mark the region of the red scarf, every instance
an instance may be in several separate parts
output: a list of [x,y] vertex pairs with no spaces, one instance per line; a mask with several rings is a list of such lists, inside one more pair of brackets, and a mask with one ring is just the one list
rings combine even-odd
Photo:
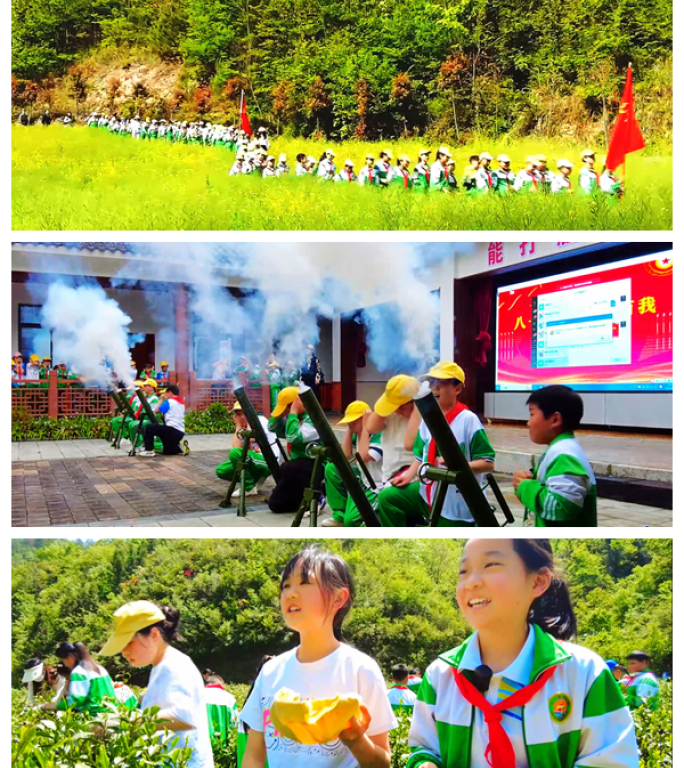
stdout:
[[225,690],[224,686],[220,684],[211,684],[209,685],[205,685],[205,688],[207,688]]
[[490,172],[486,169],[485,169],[487,176],[488,186],[491,188],[493,186],[492,182],[492,178]]
[[[469,409],[463,404],[457,402],[453,409],[444,416],[450,426],[456,417],[462,412]],[[433,437],[431,439],[428,448],[427,462],[434,466],[437,455],[437,447]],[[431,502],[432,484],[426,486],[428,506]]]
[[509,737],[501,723],[503,718],[502,711],[526,705],[542,688],[555,672],[556,665],[542,673],[536,681],[519,690],[504,700],[499,702],[495,705],[490,704],[485,697],[464,675],[455,668],[453,670],[455,680],[460,692],[466,701],[483,712],[485,721],[489,730],[490,741],[485,752],[485,759],[492,768],[515,768],[515,753]]
[[426,180],[429,187],[430,177],[430,170],[427,166],[426,168],[425,173]]
[[176,396],[172,395],[173,396],[169,396],[165,399],[169,400],[173,400],[183,405],[184,405],[184,401],[183,400],[180,396]]
[[404,188],[408,188],[408,174],[406,170],[404,169],[399,169],[403,177],[403,184]]

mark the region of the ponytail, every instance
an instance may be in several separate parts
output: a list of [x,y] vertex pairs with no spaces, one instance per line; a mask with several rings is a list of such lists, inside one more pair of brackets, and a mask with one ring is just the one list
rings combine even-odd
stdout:
[[99,668],[97,664],[92,658],[86,645],[81,642],[72,643],[66,642],[60,645],[56,650],[56,654],[58,658],[63,659],[70,657],[75,658],[79,664],[89,671],[93,672],[97,672]]
[[154,627],[158,629],[164,641],[170,645],[182,639],[178,629],[180,618],[180,612],[176,609],[167,605],[160,608],[165,617],[164,620],[158,622],[143,629],[139,630],[138,634],[147,636]]
[[551,572],[552,580],[547,590],[532,602],[528,617],[529,623],[538,625],[544,631],[560,640],[570,640],[577,635],[577,624],[567,584],[555,571],[550,539],[513,539],[513,548],[522,560],[528,572],[537,572],[545,568]]

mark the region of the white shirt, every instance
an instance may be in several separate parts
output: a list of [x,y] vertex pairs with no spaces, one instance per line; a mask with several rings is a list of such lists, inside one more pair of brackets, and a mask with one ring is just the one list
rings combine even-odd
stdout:
[[281,737],[270,720],[270,709],[276,693],[283,688],[290,689],[304,698],[328,698],[341,694],[359,694],[370,713],[372,720],[367,732],[368,737],[387,732],[398,725],[388,700],[384,681],[379,667],[373,659],[343,642],[336,650],[321,660],[306,664],[298,661],[296,648],[278,656],[264,665],[257,679],[252,693],[240,715],[240,720],[254,730],[264,733],[269,768],[357,768],[358,764],[349,749],[339,740],[322,745],[306,745]]
[[161,662],[152,669],[147,689],[141,704],[141,710],[157,706],[178,720],[192,726],[192,730],[176,732],[178,739],[177,746],[189,746],[194,750],[188,768],[215,768],[209,733],[208,717],[205,701],[205,691],[202,676],[190,658],[173,647],[168,647]]
[[414,707],[417,697],[417,695],[406,686],[402,686],[401,688],[395,686],[390,688],[387,693],[390,704],[395,707]]
[[394,413],[387,418],[385,427],[382,432],[381,447],[383,455],[382,480],[383,485],[387,484],[394,473],[402,467],[411,465],[415,459],[412,451],[407,451],[404,447],[408,420]]
[[[185,432],[184,420],[185,416],[185,405],[172,397],[155,406],[155,410],[164,414],[164,424],[169,427],[173,427],[181,432]],[[165,408],[168,404],[168,410],[160,410],[161,407]]]
[[[531,675],[534,657],[535,639],[535,632],[528,628],[528,637],[518,657],[503,671],[493,674],[485,697],[490,704],[494,705],[511,695],[514,691],[527,685]],[[511,741],[516,757],[515,768],[528,768],[528,764],[523,734],[522,708],[514,708],[503,715],[502,724]],[[474,718],[470,768],[490,768],[484,755],[489,739],[489,729],[485,722],[483,713],[474,707]],[[477,633],[466,649],[460,668],[473,670],[482,664]]]

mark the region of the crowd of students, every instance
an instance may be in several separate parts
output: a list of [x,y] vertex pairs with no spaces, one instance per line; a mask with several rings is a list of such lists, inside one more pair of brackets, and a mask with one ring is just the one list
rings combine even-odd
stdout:
[[[580,168],[576,183],[573,178],[575,163],[565,158],[558,159],[553,170],[548,167],[548,158],[542,154],[527,156],[523,167],[515,171],[511,167],[511,159],[503,152],[495,158],[487,151],[471,155],[462,173],[458,174],[454,157],[448,146],[441,146],[435,151],[422,147],[415,158],[401,152],[395,160],[392,148],[385,148],[376,155],[369,151],[358,168],[351,158],[337,165],[336,154],[332,148],[326,149],[318,158],[299,152],[292,168],[286,153],[271,154],[271,142],[266,127],[260,127],[254,136],[233,125],[226,126],[208,121],[182,121],[136,117],[126,118],[95,111],[84,120],[88,126],[139,140],[224,147],[236,155],[229,175],[256,175],[266,178],[276,178],[288,175],[313,176],[321,180],[379,187],[395,187],[418,192],[464,192],[470,195],[494,194],[503,195],[538,193],[549,194],[606,194],[618,198],[624,193],[624,185],[605,164],[605,157],[599,159],[600,173],[596,170],[597,155],[592,149],[584,149],[579,156]],[[74,122],[70,115],[64,121],[68,126]],[[27,118],[22,115],[19,120],[23,125]]]
[[[439,655],[420,679],[401,664],[392,668],[393,686],[388,690],[377,661],[344,641],[342,628],[357,596],[352,571],[344,559],[313,544],[292,557],[280,576],[280,609],[284,623],[298,636],[298,644],[278,656],[265,658],[239,715],[232,696],[223,689],[223,681],[209,669],[202,676],[190,658],[177,649],[179,611],[143,600],[125,604],[114,613],[112,634],[99,652],[100,657],[120,654],[134,668],[152,667],[140,709],[159,706],[159,730],[173,730],[192,751],[191,768],[213,768],[211,737],[223,738],[230,727],[238,726],[238,764],[245,768],[288,768],[306,763],[311,768],[389,768],[391,757],[389,734],[397,725],[396,710],[411,712],[408,768],[432,768],[443,765],[503,768],[514,764],[537,768],[558,764],[591,765],[598,754],[603,768],[637,768],[639,760],[635,729],[630,710],[645,703],[654,708],[652,672],[636,667],[621,682],[599,655],[573,642],[578,630],[568,587],[555,570],[549,539],[470,539],[464,546],[455,596],[459,609],[473,632],[462,644]],[[306,701],[352,695],[360,697],[360,711],[346,723],[317,723],[318,738],[306,744],[281,735],[269,714],[281,690],[289,689]],[[85,647],[79,644],[60,646],[58,656],[65,661],[67,681],[58,702],[41,705],[45,709],[70,707],[93,714],[104,709],[108,700],[116,700],[116,688],[105,669],[93,660]],[[29,666],[24,679],[38,679],[35,666]],[[627,664],[646,655],[636,651]]]
[[[350,403],[337,426],[345,429],[341,447],[350,461],[358,451],[374,483],[356,466],[355,472],[383,527],[424,526],[430,518],[434,494],[433,486],[420,481],[417,473],[422,464],[444,465],[431,435],[414,402],[421,385],[413,376],[400,374],[389,379],[384,392],[372,408],[362,400]],[[528,427],[531,441],[547,448],[534,470],[517,470],[512,477],[515,494],[526,509],[526,522],[541,527],[597,527],[597,498],[595,474],[575,434],[583,416],[583,398],[569,387],[554,385],[534,391],[528,399]],[[281,464],[279,478],[267,501],[274,513],[296,513],[311,479],[314,462],[308,446],[319,443],[319,435],[304,408],[296,385],[280,388],[267,427],[270,444],[282,439],[289,459]],[[484,488],[487,474],[496,470],[496,454],[478,417],[458,400],[465,385],[465,374],[458,364],[443,360],[423,375],[480,485]],[[333,462],[326,465],[323,492],[330,516],[322,521],[322,526],[361,526],[363,520]],[[456,527],[476,525],[467,502],[455,485],[449,485],[438,525]],[[255,494],[269,474],[258,444],[253,440],[246,467],[246,490]],[[231,456],[216,469],[220,477],[230,481],[237,465],[240,441],[236,439]],[[234,413],[241,414],[240,405],[235,406]]]

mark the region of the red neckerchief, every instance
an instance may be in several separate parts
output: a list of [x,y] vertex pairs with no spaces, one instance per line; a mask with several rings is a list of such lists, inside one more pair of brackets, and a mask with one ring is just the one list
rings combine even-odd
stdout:
[[395,685],[394,688],[396,689],[405,690],[409,690],[408,687],[409,686],[399,685]]
[[184,405],[184,401],[183,400],[180,396],[176,396],[172,395],[167,397],[167,400],[173,400],[183,405]]
[[351,171],[349,170],[347,170],[348,180],[349,181],[351,182]]
[[492,768],[514,768],[516,763],[514,750],[510,738],[501,723],[504,711],[527,704],[539,691],[551,677],[555,671],[556,665],[542,673],[536,681],[518,690],[510,696],[494,705],[490,704],[482,693],[468,680],[466,676],[455,668],[453,670],[455,680],[460,692],[466,701],[483,712],[485,721],[488,727],[490,739],[485,752],[485,759]]
[[490,173],[488,169],[485,169],[485,171],[487,175],[488,185],[491,188],[493,186],[492,182],[492,178]]
[[403,177],[403,184],[404,188],[408,188],[408,174],[406,170],[404,169],[400,169],[400,171]]
[[[457,402],[453,409],[444,416],[450,426],[456,417],[462,412],[469,409],[463,404]],[[437,447],[433,437],[431,438],[429,443],[427,461],[434,466],[437,455]],[[426,486],[428,506],[431,502],[432,484]]]
[[429,187],[430,177],[430,171],[429,167],[426,166],[425,175],[425,176]]
[[225,690],[223,686],[219,684],[212,684],[208,685],[205,685],[205,688],[209,688],[216,689]]

